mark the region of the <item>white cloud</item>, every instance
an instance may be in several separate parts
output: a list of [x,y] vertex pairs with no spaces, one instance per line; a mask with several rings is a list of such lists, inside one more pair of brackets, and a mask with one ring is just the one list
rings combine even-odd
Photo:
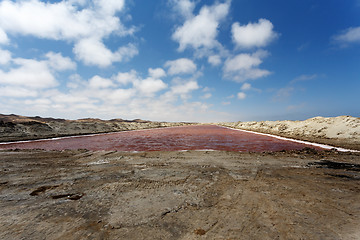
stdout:
[[11,60],[12,59],[11,52],[9,51],[0,49],[0,65],[4,65],[8,64]]
[[113,103],[114,104],[122,104],[128,102],[135,94],[135,93],[134,89],[116,89],[112,91],[107,95],[107,98],[111,100]]
[[126,84],[132,83],[139,80],[138,73],[134,70],[129,71],[131,72],[119,72],[116,76],[112,77],[118,82],[123,85],[128,85]]
[[32,97],[36,97],[38,94],[36,90],[22,87],[14,86],[7,86],[3,87],[0,87],[0,96],[5,97],[13,97],[17,98]]
[[204,92],[208,92],[212,91],[212,89],[208,87],[205,87],[201,90]]
[[124,46],[120,48],[115,52],[110,51],[100,40],[93,38],[88,39],[83,39],[78,42],[74,47],[74,52],[78,59],[82,60],[86,65],[94,65],[102,67],[107,67],[114,62],[121,62],[125,58],[130,58],[139,53],[134,45],[130,44],[128,46]]
[[81,60],[87,65],[98,65],[102,67],[106,67],[112,64],[113,54],[109,49],[108,50],[102,42],[96,39],[90,39],[92,38],[88,39],[83,39],[78,42],[74,47],[74,52],[79,60]]
[[246,98],[246,94],[243,92],[239,92],[237,95],[238,99],[242,100]]
[[[124,0],[113,0],[109,1],[101,0],[95,0],[86,4],[78,1],[44,2],[37,0],[13,2],[14,1],[5,0],[0,3],[0,43],[6,43],[9,35],[29,35],[40,38],[55,40],[62,40],[75,43],[74,52],[78,58],[86,64],[104,67],[108,66],[113,62],[119,62],[126,58],[130,58],[137,54],[137,48],[133,45],[121,47],[114,53],[104,45],[103,39],[114,33],[121,36],[133,34],[134,28],[125,28],[116,14],[124,9]],[[86,52],[86,48],[90,49]]]
[[76,63],[72,61],[69,57],[64,57],[59,53],[49,52],[45,55],[48,59],[48,63],[49,65],[52,69],[61,71],[68,70],[72,70],[76,69]]
[[246,25],[241,25],[237,22],[232,25],[232,32],[233,40],[237,47],[244,48],[260,47],[264,47],[270,43],[270,42],[278,37],[277,33],[273,31],[273,24],[269,20],[265,19],[259,19],[258,23],[249,23]]
[[0,28],[0,44],[6,44],[10,41],[9,40],[6,33]]
[[140,81],[136,81],[134,84],[135,87],[142,93],[146,95],[151,95],[166,88],[167,88],[167,84],[166,84],[161,80],[159,79],[147,78],[145,79]]
[[98,89],[101,88],[108,88],[114,86],[114,84],[110,79],[106,79],[101,77],[97,75],[93,77],[89,80],[89,87],[92,88]]
[[[194,78],[186,80],[179,78],[174,79],[168,88],[160,79],[155,79],[150,77],[143,79],[134,71],[115,75],[110,78],[105,78],[96,75],[87,80],[83,80],[77,75],[72,75],[69,80],[74,87],[63,91],[59,89],[23,89],[23,93],[18,91],[22,87],[14,85],[13,89],[0,87],[0,109],[11,109],[25,115],[49,115],[54,117],[81,118],[85,117],[112,118],[116,118],[120,117],[126,119],[143,118],[141,119],[176,121],[208,121],[224,117],[224,113],[212,112],[207,104],[196,101],[190,101],[192,96],[192,92],[200,88],[197,82]],[[126,84],[132,84],[125,89],[122,87],[122,83],[115,78],[121,75],[127,75],[128,79]],[[26,104],[26,109],[18,109],[19,104],[23,105]],[[4,98],[8,104],[5,106],[1,103]],[[160,90],[166,90],[162,93]],[[2,96],[1,93],[7,94]]]
[[293,92],[294,92],[295,88],[293,87],[286,87],[279,89],[276,94],[274,98],[275,101],[281,101],[285,100],[290,97]]
[[186,58],[182,58],[175,60],[171,61],[167,61],[165,64],[165,67],[168,67],[168,74],[172,75],[181,74],[190,74],[195,72],[197,68],[195,63],[191,60]]
[[148,71],[150,77],[157,79],[161,78],[166,76],[166,72],[161,68],[154,68],[156,69],[149,68]]
[[182,26],[177,27],[171,38],[179,43],[178,51],[184,51],[187,47],[191,47],[197,49],[201,47],[210,48],[215,47],[218,43],[216,39],[218,32],[218,28],[220,23],[228,14],[230,5],[230,1],[226,1],[225,3],[216,3],[210,7],[206,6],[202,7],[198,15],[189,17]]
[[189,97],[189,93],[200,88],[197,82],[198,81],[192,80],[185,82],[179,82],[175,85],[171,87],[171,94],[180,95],[181,97],[181,98],[185,99]]
[[208,61],[211,65],[216,66],[220,65],[222,61],[221,62],[221,57],[218,55],[212,55],[208,57]]
[[212,97],[212,94],[211,93],[207,93],[202,96],[200,97],[203,99],[208,99]]
[[139,52],[137,48],[134,44],[130,43],[126,45],[119,48],[118,49],[114,54],[114,56],[113,61],[116,62],[127,61],[137,55]]
[[14,1],[5,0],[0,3],[0,27],[7,32],[14,34],[30,35],[42,38],[60,40],[76,40],[96,36],[101,38],[107,36],[116,30],[120,34],[127,34],[129,30],[123,27],[118,17],[114,16],[117,12],[123,9],[123,1],[95,1],[95,7],[90,3],[86,6],[78,7],[75,2],[65,1],[51,3],[47,2],[42,2],[38,0],[13,2]]
[[193,2],[189,0],[170,0],[170,2],[173,6],[174,10],[180,14],[180,15],[186,19],[192,18],[193,17],[193,13],[195,6],[195,2]]
[[333,36],[333,41],[338,44],[339,44],[343,47],[345,47],[349,45],[349,44],[360,43],[360,27],[352,27],[345,30],[340,34]]
[[11,68],[8,72],[4,72],[0,69],[0,84],[14,85],[31,88],[32,89],[40,89],[53,87],[57,86],[57,82],[49,68],[47,61],[39,61],[28,59],[24,59],[18,58],[12,60],[15,64],[19,66],[18,68]]
[[0,64],[7,64],[9,67],[8,71],[0,70],[0,95],[17,98],[22,97],[34,97],[38,96],[40,90],[42,90],[58,86],[58,82],[54,76],[58,71],[71,70],[76,68],[76,64],[68,57],[64,57],[59,53],[50,52],[45,54],[46,60],[41,60],[18,58],[12,58],[11,53],[8,51],[0,49]]
[[242,91],[250,90],[251,88],[251,84],[247,83],[244,83],[241,88]]
[[78,74],[73,74],[69,76],[69,80],[67,81],[66,86],[70,89],[75,89],[86,86],[88,83],[82,79],[82,77]]
[[52,93],[50,97],[52,101],[53,101],[55,105],[58,104],[58,105],[65,104],[69,104],[68,109],[72,108],[73,104],[81,103],[85,102],[89,102],[90,100],[87,96],[83,96],[80,94],[77,95],[73,94],[68,94],[57,91],[52,92]]
[[95,0],[96,8],[99,8],[99,10],[102,14],[107,15],[113,15],[117,12],[122,10],[124,8],[125,2],[124,0]]
[[40,98],[38,99],[32,100],[28,100],[24,101],[25,104],[30,105],[39,105],[48,106],[53,102],[49,99],[45,98]]
[[301,75],[293,79],[290,83],[291,84],[295,84],[293,83],[299,82],[311,80],[315,79],[319,77],[317,74],[308,75],[304,74],[305,75]]
[[268,51],[259,50],[252,54],[244,54],[246,53],[239,54],[234,57],[227,59],[224,65],[223,70],[224,76],[225,78],[233,80],[237,82],[242,82],[248,80],[255,79],[267,76],[271,73],[267,70],[264,70],[257,67],[262,63],[262,59],[268,56]]

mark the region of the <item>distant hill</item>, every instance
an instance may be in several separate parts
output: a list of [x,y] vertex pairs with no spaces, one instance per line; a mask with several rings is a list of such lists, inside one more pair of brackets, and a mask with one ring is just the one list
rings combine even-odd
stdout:
[[31,117],[23,116],[12,114],[8,115],[0,114],[0,142],[36,139],[48,138],[64,136],[78,135],[113,132],[122,131],[143,129],[165,127],[189,125],[194,123],[179,123],[155,122],[138,119],[132,120],[124,120],[120,118],[109,120],[103,120],[95,118],[89,118],[74,120],[70,120],[55,118],[43,118],[39,116]]

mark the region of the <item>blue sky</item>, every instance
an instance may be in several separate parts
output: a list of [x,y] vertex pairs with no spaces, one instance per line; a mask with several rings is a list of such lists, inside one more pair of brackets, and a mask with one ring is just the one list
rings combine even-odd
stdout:
[[0,112],[33,116],[38,115],[73,119],[91,117],[106,119],[114,118],[177,121],[224,121],[279,120],[285,119],[300,120],[316,116],[360,115],[360,0],[304,0],[300,1],[276,0],[233,0],[213,1],[169,0],[147,1],[124,0],[10,1],[0,1]]

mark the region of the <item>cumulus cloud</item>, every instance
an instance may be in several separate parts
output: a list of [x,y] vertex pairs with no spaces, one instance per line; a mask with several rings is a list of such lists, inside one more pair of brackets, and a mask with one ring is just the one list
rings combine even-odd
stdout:
[[32,97],[36,97],[38,94],[36,90],[22,87],[14,86],[7,86],[3,87],[0,87],[0,96],[5,97],[14,97],[19,98]]
[[125,4],[125,0],[95,0],[94,2],[97,8],[99,8],[99,12],[100,12],[104,15],[113,15],[117,12],[122,10],[124,8]]
[[237,22],[232,25],[232,34],[233,40],[237,47],[243,48],[262,47],[267,46],[270,42],[278,37],[277,33],[273,31],[273,24],[269,20],[265,19],[259,19],[258,23],[249,23],[246,25],[241,25]]
[[189,97],[189,93],[200,88],[197,82],[198,81],[192,80],[185,82],[177,82],[179,83],[171,87],[171,94],[180,95],[181,97],[181,98],[185,99]]
[[218,55],[212,55],[208,57],[208,61],[211,65],[216,66],[220,65],[222,61],[221,62],[221,57]]
[[195,16],[189,16],[183,25],[178,27],[173,34],[171,38],[179,43],[178,51],[184,51],[187,47],[191,47],[197,49],[203,47],[207,48],[211,48],[215,47],[218,43],[216,39],[218,32],[218,28],[220,23],[228,14],[230,5],[230,1],[226,1],[225,3],[216,3],[211,6],[203,6],[200,10],[199,14]]
[[122,104],[129,101],[135,94],[136,93],[134,89],[116,89],[114,90],[109,92],[106,96],[113,104]]
[[241,100],[242,100],[246,98],[246,94],[244,92],[240,92],[237,94],[237,98]]
[[79,60],[81,60],[87,65],[93,65],[103,67],[107,67],[114,62],[120,62],[126,58],[130,58],[138,54],[138,50],[134,45],[130,44],[128,46],[124,46],[120,48],[115,52],[110,51],[112,50],[107,49],[105,45],[101,41],[97,39],[90,38],[88,39],[83,39],[78,42],[74,47],[74,52]]
[[[53,88],[47,89],[37,89],[25,88],[17,85],[9,86],[5,88],[0,85],[0,99],[6,99],[7,107],[0,100],[0,105],[1,109],[6,109],[18,110],[17,106],[26,104],[27,109],[20,109],[20,112],[25,115],[51,115],[55,117],[60,117],[66,114],[67,118],[95,117],[106,118],[122,117],[128,119],[140,118],[155,120],[180,121],[207,121],[215,114],[209,112],[207,104],[196,101],[191,101],[192,92],[200,88],[195,78],[187,79],[177,78],[167,85],[159,79],[152,78],[149,73],[148,77],[143,78],[135,70],[127,72],[121,72],[108,78],[97,75],[85,80],[75,74],[70,77],[68,84],[74,87],[63,90]],[[216,113],[217,118],[221,117],[223,113]]]
[[48,52],[45,56],[45,60],[28,59],[20,58],[13,58],[9,51],[0,49],[0,64],[7,64],[6,70],[0,70],[0,95],[5,96],[18,98],[19,97],[37,97],[40,91],[58,86],[58,82],[54,75],[62,71],[69,70],[73,70],[76,68],[76,64],[67,57],[63,57],[60,53]]
[[134,70],[129,71],[131,72],[122,72],[116,73],[118,74],[114,76],[114,79],[118,82],[123,85],[128,85],[126,84],[132,83],[139,80],[139,78],[138,73]]
[[212,94],[211,93],[207,93],[202,96],[200,97],[203,99],[208,99],[212,97]]
[[78,7],[74,1],[65,1],[50,3],[37,0],[27,1],[20,1],[16,2],[5,0],[0,3],[0,25],[3,30],[12,34],[17,34],[30,35],[47,39],[64,40],[75,40],[92,36],[105,37],[115,31],[123,35],[132,33],[130,29],[126,29],[115,14],[123,9],[124,1],[102,1],[95,0],[92,5],[90,1],[87,6]]
[[33,89],[40,89],[52,87],[57,86],[57,82],[55,78],[50,70],[47,61],[40,61],[29,59],[24,59],[18,58],[12,60],[15,65],[20,66],[16,68],[12,68],[6,72],[0,70],[0,84],[4,84],[12,86],[16,85],[18,86],[27,87]]
[[233,80],[237,82],[242,82],[248,80],[255,79],[267,76],[271,73],[267,70],[260,69],[259,66],[262,62],[262,59],[269,55],[267,51],[259,50],[252,54],[243,53],[227,59],[224,65],[223,70],[223,76],[228,79]]
[[89,87],[92,88],[98,89],[99,88],[108,88],[114,86],[114,82],[113,84],[112,80],[100,77],[100,76],[97,75],[93,77],[89,80]]
[[244,83],[241,88],[241,90],[246,91],[246,90],[250,90],[251,88],[251,84],[247,83]]
[[168,74],[172,75],[181,74],[190,74],[195,72],[197,68],[196,64],[191,60],[186,58],[182,58],[175,60],[166,62],[164,66],[168,68]]
[[[150,77],[142,78],[136,71],[131,71],[124,73],[119,73],[109,78],[104,78],[100,76],[96,75],[85,81],[74,75],[68,80],[74,83],[70,85],[79,86],[63,92],[57,89],[41,90],[41,97],[37,98],[36,93],[25,93],[30,97],[35,98],[25,100],[31,110],[34,106],[38,107],[36,114],[41,114],[43,110],[46,115],[65,114],[69,117],[79,118],[79,110],[84,117],[93,116],[105,118],[111,118],[119,116],[130,119],[140,117],[155,120],[170,120],[175,121],[200,119],[207,112],[208,105],[198,102],[190,102],[191,92],[200,88],[195,79],[186,80],[178,78],[171,83],[170,87],[161,80]],[[129,85],[125,89],[122,82],[117,81],[117,77],[123,80],[127,78],[125,82]],[[6,92],[0,86],[0,93]]]
[[69,57],[63,57],[61,53],[48,52],[45,56],[48,58],[48,62],[49,66],[55,70],[61,71],[68,70],[72,70],[76,69],[76,63],[72,61]]
[[[137,54],[137,50],[135,46],[131,45],[120,48],[114,53],[104,45],[103,39],[115,33],[120,36],[131,34],[135,31],[134,28],[125,28],[116,14],[124,9],[124,1],[110,0],[112,1],[96,0],[90,2],[82,3],[79,1],[43,2],[38,0],[13,2],[14,1],[5,0],[0,3],[0,43],[7,43],[9,35],[27,35],[45,39],[56,40],[62,40],[75,43],[74,52],[79,59],[90,65],[96,65],[102,67],[109,66],[112,62],[121,61]],[[90,50],[86,52],[87,46]]]
[[0,65],[4,65],[9,63],[10,62],[12,58],[11,53],[10,51],[0,49]]
[[149,68],[148,71],[150,77],[158,79],[166,76],[166,72],[161,68],[154,68],[156,69]]
[[165,84],[162,80],[149,77],[143,80],[134,82],[134,86],[140,91],[140,93],[147,95],[145,96],[151,95],[166,88],[167,88],[167,84]]
[[189,0],[170,0],[170,3],[173,7],[176,12],[186,19],[192,18],[193,17],[193,13],[195,6],[195,2],[193,2]]
[[0,28],[0,44],[6,44],[10,41],[9,40],[6,33]]
[[339,34],[332,37],[333,42],[343,47],[346,47],[351,44],[360,43],[360,27],[352,27],[345,30],[344,30]]

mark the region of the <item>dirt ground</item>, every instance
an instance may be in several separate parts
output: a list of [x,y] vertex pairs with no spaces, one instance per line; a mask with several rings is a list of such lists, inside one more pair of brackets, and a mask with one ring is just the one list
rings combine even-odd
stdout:
[[203,151],[128,153],[121,152],[59,151],[26,150],[0,151],[0,239],[360,239],[360,153],[341,153],[334,151],[317,152],[310,149],[300,151],[265,153],[248,153],[209,151]]

